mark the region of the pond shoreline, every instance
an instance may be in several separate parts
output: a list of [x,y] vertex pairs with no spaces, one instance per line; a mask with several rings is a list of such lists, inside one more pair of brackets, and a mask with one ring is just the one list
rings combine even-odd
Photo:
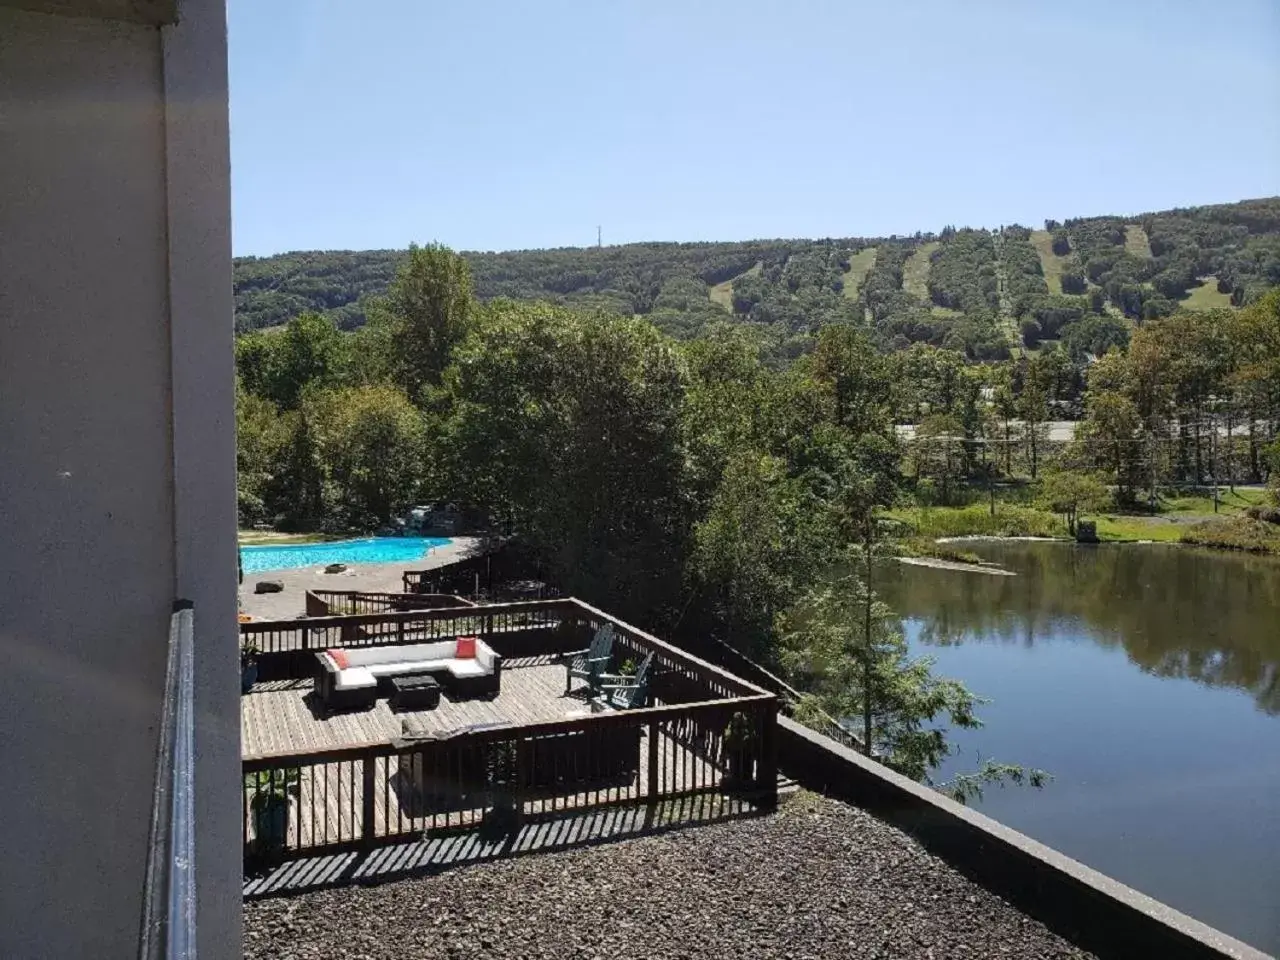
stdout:
[[[1280,548],[1258,548],[1221,543],[1149,538],[1105,538],[1092,543],[1078,541],[1069,537],[1017,536],[1007,536],[987,534],[969,534],[933,538],[932,543],[943,545],[971,542],[1008,542],[1053,543],[1087,546],[1128,545],[1150,545],[1199,549],[1229,554],[1239,554],[1280,559]],[[975,561],[952,559],[947,562],[957,565],[979,565]]]

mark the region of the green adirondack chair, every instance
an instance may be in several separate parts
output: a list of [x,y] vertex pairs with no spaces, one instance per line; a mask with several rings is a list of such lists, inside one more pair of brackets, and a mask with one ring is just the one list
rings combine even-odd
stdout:
[[600,693],[594,702],[600,705],[614,709],[632,709],[641,708],[647,705],[649,683],[653,656],[650,651],[641,661],[634,676],[614,675],[607,675],[601,678]]
[[587,649],[568,653],[563,656],[566,669],[566,694],[570,693],[574,679],[585,680],[590,690],[595,691],[610,662],[614,637],[614,629],[612,623],[606,623],[597,629]]

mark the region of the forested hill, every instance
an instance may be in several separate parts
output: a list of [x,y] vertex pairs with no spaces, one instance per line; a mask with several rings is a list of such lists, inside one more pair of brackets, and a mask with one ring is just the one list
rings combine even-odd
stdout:
[[[768,327],[784,353],[799,352],[822,324],[843,320],[869,323],[883,346],[896,349],[918,341],[963,350],[972,360],[999,359],[1014,349],[1057,338],[1071,351],[1096,353],[1125,338],[1132,322],[1171,313],[1178,305],[1203,309],[1244,305],[1280,281],[1280,197],[1122,217],[1110,216],[1046,221],[1042,230],[1013,225],[994,230],[944,229],[911,237],[766,240],[726,243],[651,243],[604,247],[467,254],[479,298],[546,299],[623,315],[642,315],[673,336],[692,337],[715,321],[736,319]],[[303,312],[327,313],[348,330],[364,323],[363,298],[384,293],[393,278],[405,251],[317,251],[235,259],[236,328],[243,331],[278,325]]]

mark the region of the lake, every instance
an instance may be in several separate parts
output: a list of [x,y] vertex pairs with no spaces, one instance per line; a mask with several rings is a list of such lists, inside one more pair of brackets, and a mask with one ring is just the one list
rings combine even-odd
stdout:
[[1043,768],[1055,778],[1043,791],[1015,787],[990,789],[975,808],[1101,871],[1266,951],[1280,956],[1280,561],[1157,545],[1078,546],[1058,543],[972,542],[964,547],[1017,573],[1010,577],[897,565],[880,572],[879,590],[902,618],[913,652],[936,657],[936,672],[962,680],[991,703],[980,710],[985,728],[955,734],[961,751],[940,773],[976,769],[979,757]]

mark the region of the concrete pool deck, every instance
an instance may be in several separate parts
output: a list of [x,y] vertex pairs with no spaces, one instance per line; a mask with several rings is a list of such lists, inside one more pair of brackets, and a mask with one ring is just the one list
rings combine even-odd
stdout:
[[[480,548],[481,537],[450,537],[451,543],[431,549],[427,556],[413,561],[382,564],[354,564],[341,574],[326,574],[322,566],[261,571],[246,574],[239,589],[240,611],[258,620],[289,619],[303,615],[305,611],[305,592],[310,589],[398,592],[402,590],[402,573],[406,570],[425,570],[449,564],[470,556]],[[254,594],[254,585],[261,580],[280,581],[285,586],[282,593]]]

